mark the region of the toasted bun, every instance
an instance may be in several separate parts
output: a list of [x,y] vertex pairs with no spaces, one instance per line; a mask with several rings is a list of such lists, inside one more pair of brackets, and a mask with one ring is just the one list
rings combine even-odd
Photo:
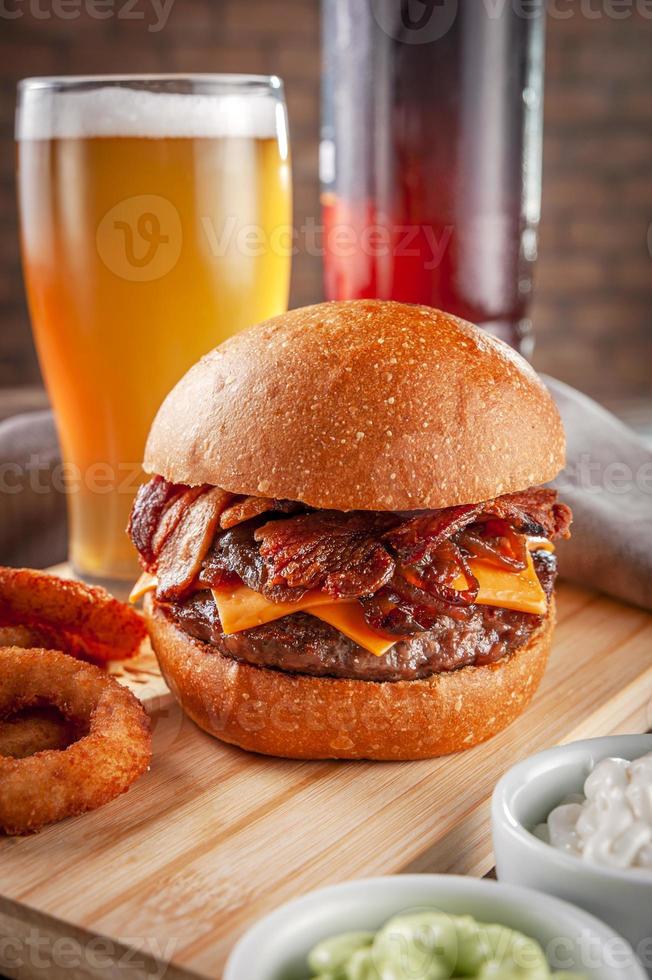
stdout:
[[310,677],[246,665],[220,654],[218,650],[185,634],[148,595],[145,600],[145,613],[152,641],[164,678],[184,710],[201,728],[222,740],[262,754],[301,759],[339,758],[344,759],[407,760],[435,757],[468,748],[486,740],[510,724],[527,706],[540,683],[548,658],[554,621],[554,599],[541,626],[521,649],[493,664],[441,673],[422,680],[380,683],[367,681]]
[[565,441],[559,414],[548,392],[529,365],[509,347],[462,320],[430,308],[390,302],[360,301],[320,304],[288,312],[229,339],[195,365],[166,398],[154,422],[146,448],[145,469],[173,481],[193,485],[209,483],[233,492],[298,500],[317,508],[384,510],[408,510],[477,502],[551,480],[564,465]]

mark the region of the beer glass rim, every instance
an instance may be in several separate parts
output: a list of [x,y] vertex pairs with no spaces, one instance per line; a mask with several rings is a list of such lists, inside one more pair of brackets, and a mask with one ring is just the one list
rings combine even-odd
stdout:
[[26,77],[18,82],[19,95],[34,90],[63,92],[111,86],[131,87],[146,90],[185,94],[189,85],[192,93],[202,92],[206,94],[265,94],[276,93],[280,96],[284,90],[283,82],[278,75],[227,73],[137,73],[131,74],[68,75]]

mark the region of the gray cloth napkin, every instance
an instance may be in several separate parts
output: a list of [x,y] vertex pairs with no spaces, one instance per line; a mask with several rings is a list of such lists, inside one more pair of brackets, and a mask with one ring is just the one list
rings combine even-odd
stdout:
[[67,550],[66,511],[61,464],[58,443],[52,416],[49,411],[38,411],[15,416],[0,422],[0,563],[13,566],[45,567],[65,560]]
[[[562,414],[568,441],[568,466],[553,484],[575,513],[571,539],[557,547],[561,576],[652,610],[652,451],[631,430],[589,398],[557,380],[544,378]],[[42,567],[64,560],[66,551],[65,500],[62,492],[60,459],[54,426],[50,412],[33,412],[0,422],[0,564]]]
[[565,384],[549,377],[543,377],[561,413],[567,436],[567,466],[553,484],[564,501],[570,505],[574,513],[571,539],[558,546],[559,569],[562,577],[599,590],[631,603],[652,609],[652,450],[629,428],[591,399]]

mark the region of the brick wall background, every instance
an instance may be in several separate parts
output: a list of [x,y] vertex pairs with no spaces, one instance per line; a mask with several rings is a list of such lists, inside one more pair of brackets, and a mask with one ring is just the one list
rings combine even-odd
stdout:
[[[548,18],[543,220],[534,319],[537,338],[536,365],[600,398],[652,395],[652,260],[650,256],[652,209],[652,8],[639,0],[573,0],[555,5],[565,16]],[[319,0],[176,0],[164,30],[147,31],[155,20],[150,0],[134,0],[129,15],[97,19],[84,13],[86,1],[5,0],[0,20],[0,359],[0,387],[35,384],[39,379],[23,297],[17,246],[14,194],[12,129],[16,80],[26,75],[177,71],[276,72],[286,80],[293,147],[296,222],[318,213],[319,35]],[[292,305],[300,305],[321,297],[321,273],[318,259],[299,254],[294,265]],[[75,20],[58,16],[80,10]],[[120,11],[126,0],[115,0],[114,11]]]

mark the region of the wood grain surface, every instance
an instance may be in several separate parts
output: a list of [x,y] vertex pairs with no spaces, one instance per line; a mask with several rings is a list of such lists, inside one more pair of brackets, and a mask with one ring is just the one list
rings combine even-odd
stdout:
[[147,703],[155,728],[153,768],[126,796],[93,813],[61,823],[32,838],[0,838],[0,971],[17,980],[104,977],[217,978],[235,940],[252,922],[282,902],[320,885],[360,876],[408,871],[435,871],[482,875],[493,865],[489,825],[489,797],[497,778],[516,761],[551,744],[616,732],[643,731],[652,724],[652,615],[564,584],[559,590],[559,621],[551,663],[535,702],[521,719],[489,743],[456,756],[416,763],[313,763],[284,761],[246,754],[205,736],[181,713],[166,692],[151,655],[120,671],[122,677]]

